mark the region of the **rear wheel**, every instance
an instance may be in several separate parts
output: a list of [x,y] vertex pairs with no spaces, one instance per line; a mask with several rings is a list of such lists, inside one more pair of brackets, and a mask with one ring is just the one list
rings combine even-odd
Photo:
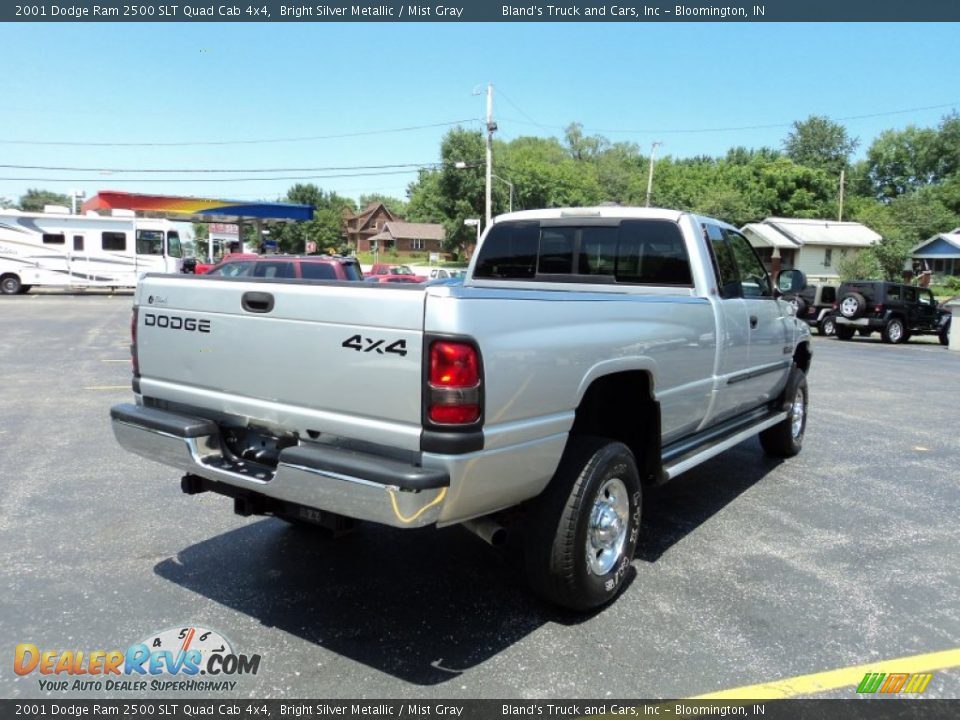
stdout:
[[818,328],[821,335],[828,336],[832,336],[836,334],[837,328],[833,316],[827,316],[821,320]]
[[570,440],[556,473],[544,493],[533,502],[525,531],[525,559],[527,576],[534,591],[548,601],[566,608],[582,611],[593,609],[614,599],[621,589],[630,569],[640,528],[641,490],[637,468],[632,452],[623,444],[602,438],[573,436]]
[[951,323],[947,321],[947,324],[943,328],[938,334],[939,343],[943,346],[949,346],[949,335]]
[[897,344],[903,342],[906,338],[905,329],[902,320],[895,318],[891,318],[887,323],[882,332],[881,336],[884,342],[892,344]]
[[847,341],[852,339],[855,333],[855,329],[843,326],[836,326],[836,336],[841,340]]
[[21,291],[22,284],[18,276],[14,274],[5,274],[0,279],[0,290],[3,294],[12,295],[19,294]]
[[799,453],[802,448],[807,416],[808,393],[806,377],[799,368],[794,367],[787,385],[785,400],[789,401],[788,414],[785,420],[759,434],[759,439],[762,447],[767,454],[778,457],[791,457]]

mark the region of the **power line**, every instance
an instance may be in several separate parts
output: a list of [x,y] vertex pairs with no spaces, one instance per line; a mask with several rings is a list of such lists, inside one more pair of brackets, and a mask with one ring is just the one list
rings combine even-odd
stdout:
[[[690,134],[743,131],[792,127],[794,122],[734,127],[684,129],[612,129],[582,128],[586,131],[598,133],[619,134]],[[847,116],[831,119],[836,122],[874,118],[937,109],[956,107],[957,101],[950,103],[873,113]],[[545,125],[532,120],[527,122],[513,118],[502,118],[503,120],[520,124],[531,124],[545,129],[560,130],[565,130],[566,126],[555,126]],[[524,115],[529,118],[521,109],[517,108]]]
[[126,173],[230,173],[312,172],[358,170],[374,170],[400,168],[422,168],[442,166],[444,162],[428,162],[426,163],[403,163],[382,165],[348,166],[278,168],[230,169],[208,169],[170,168],[166,169],[148,168],[117,168],[31,165],[0,164],[0,168],[11,169],[75,172]]
[[477,118],[469,118],[454,121],[397,128],[325,135],[264,139],[255,139],[224,141],[155,142],[118,142],[66,141],[0,140],[0,144],[15,145],[48,146],[103,147],[169,147],[247,145],[296,142],[304,142],[406,132],[478,122]]
[[[255,182],[346,178],[360,177],[411,174],[419,171],[417,169],[359,173],[295,176],[282,176],[235,178],[124,178],[123,181],[129,183],[215,183],[238,182]],[[76,183],[83,182],[100,183],[106,180],[102,176],[94,178],[65,178],[19,177],[0,177],[0,181],[40,182],[49,183]]]

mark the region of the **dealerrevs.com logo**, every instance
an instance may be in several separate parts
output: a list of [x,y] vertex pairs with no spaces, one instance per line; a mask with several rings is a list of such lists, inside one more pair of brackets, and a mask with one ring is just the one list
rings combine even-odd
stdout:
[[38,681],[40,689],[46,691],[233,691],[238,683],[232,677],[258,674],[262,656],[236,653],[228,640],[216,631],[188,625],[159,632],[129,646],[125,651],[113,650],[41,649],[33,643],[17,644],[14,655],[14,671],[19,676],[41,675]]

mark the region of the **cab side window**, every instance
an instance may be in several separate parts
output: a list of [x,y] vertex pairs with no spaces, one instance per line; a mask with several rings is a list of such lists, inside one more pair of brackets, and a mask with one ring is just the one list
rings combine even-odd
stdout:
[[273,262],[259,262],[255,264],[253,272],[253,277],[274,278],[295,278],[295,273],[292,262],[286,261],[275,261]]
[[703,225],[703,231],[711,250],[715,270],[717,274],[720,296],[725,299],[741,297],[741,287],[738,268],[732,252],[721,231],[718,227],[711,225]]
[[740,284],[743,298],[772,298],[773,294],[770,280],[762,263],[747,239],[742,235],[734,231],[724,229],[723,232],[734,254],[740,274]]

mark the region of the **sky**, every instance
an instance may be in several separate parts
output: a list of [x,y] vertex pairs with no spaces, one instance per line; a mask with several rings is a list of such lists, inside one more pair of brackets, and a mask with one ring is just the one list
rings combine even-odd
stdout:
[[[28,188],[94,193],[109,190],[245,200],[277,200],[295,182],[309,182],[354,199],[368,192],[403,198],[419,167],[438,162],[441,138],[453,126],[482,129],[487,83],[493,83],[497,138],[508,141],[524,135],[563,137],[563,127],[578,121],[587,133],[638,144],[646,153],[659,140],[658,157],[722,156],[733,146],[780,148],[793,122],[817,113],[843,123],[860,142],[859,156],[884,129],[936,126],[942,117],[960,106],[960,56],[953,52],[958,28],[951,24],[711,23],[478,23],[0,24],[0,73],[4,88],[0,114],[0,198],[18,199]],[[45,166],[89,168],[72,172],[9,166]],[[185,170],[228,170],[221,173],[192,173]]]

